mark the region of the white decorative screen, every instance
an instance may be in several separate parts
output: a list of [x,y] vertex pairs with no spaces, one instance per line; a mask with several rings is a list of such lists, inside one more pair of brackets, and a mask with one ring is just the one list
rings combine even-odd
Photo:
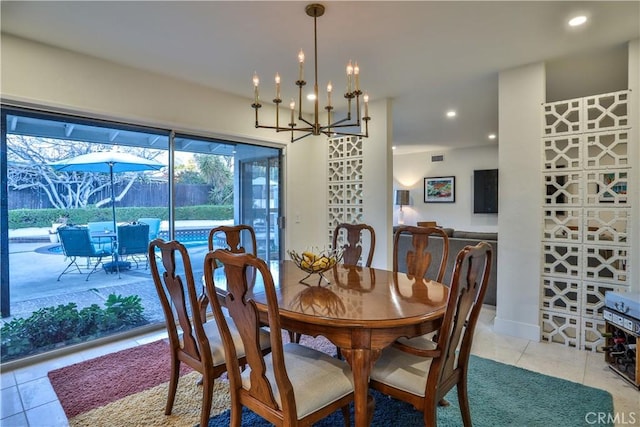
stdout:
[[629,290],[629,246],[627,238],[632,222],[627,197],[631,185],[629,164],[628,91],[611,93],[545,104],[543,108],[544,122],[542,150],[543,232],[542,238],[541,315],[542,340],[566,345],[590,351],[600,351],[603,344],[604,323],[602,313],[605,291],[623,292]]
[[333,232],[338,223],[362,223],[364,218],[363,201],[363,191],[364,187],[362,137],[346,136],[329,139],[329,145],[327,165],[328,169],[328,241],[327,246],[331,245]]

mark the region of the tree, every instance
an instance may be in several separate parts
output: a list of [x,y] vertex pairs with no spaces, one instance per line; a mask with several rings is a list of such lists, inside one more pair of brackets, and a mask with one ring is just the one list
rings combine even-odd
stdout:
[[209,199],[212,204],[221,205],[232,203],[233,192],[234,184],[233,186],[232,158],[218,155],[209,155],[195,154],[194,158],[197,164],[201,174],[207,184],[213,186],[209,192]]
[[[8,187],[13,190],[38,189],[44,191],[53,207],[61,209],[67,209],[85,207],[98,195],[103,193],[108,195],[94,202],[97,207],[110,203],[110,191],[104,192],[110,185],[109,174],[86,172],[56,172],[48,164],[90,152],[111,150],[115,147],[111,145],[33,137],[21,135],[7,135]],[[141,175],[137,173],[122,173],[114,175],[114,184],[126,182],[125,186],[116,196],[116,201],[121,200],[133,184]],[[122,151],[129,151],[146,158],[154,158],[161,152],[157,150],[131,149]]]

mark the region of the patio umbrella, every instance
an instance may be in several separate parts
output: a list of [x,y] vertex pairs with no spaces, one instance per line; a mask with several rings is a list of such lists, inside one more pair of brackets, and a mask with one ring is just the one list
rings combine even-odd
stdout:
[[143,158],[132,154],[113,151],[107,152],[95,152],[77,156],[49,164],[55,171],[76,172],[86,172],[109,173],[110,177],[111,197],[112,206],[113,228],[114,232],[117,232],[116,223],[115,204],[114,173],[127,172],[134,172],[150,170],[160,170],[164,165],[154,160]]

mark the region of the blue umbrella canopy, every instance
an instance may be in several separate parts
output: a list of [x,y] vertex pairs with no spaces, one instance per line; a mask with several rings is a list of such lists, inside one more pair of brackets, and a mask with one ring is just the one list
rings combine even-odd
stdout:
[[144,158],[131,154],[111,151],[109,152],[95,152],[81,155],[49,164],[57,171],[68,171],[114,173],[153,170],[160,170],[164,165],[154,160]]
[[55,171],[74,172],[85,172],[110,173],[112,210],[114,232],[117,231],[116,225],[114,183],[113,174],[123,172],[134,172],[152,170],[159,170],[165,166],[154,160],[144,158],[128,153],[113,151],[107,152],[96,152],[80,155],[49,164]]

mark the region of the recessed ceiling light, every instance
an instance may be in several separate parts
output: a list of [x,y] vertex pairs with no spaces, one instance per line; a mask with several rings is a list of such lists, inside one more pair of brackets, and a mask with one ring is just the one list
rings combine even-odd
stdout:
[[396,146],[392,146],[392,150],[395,150],[396,148]]
[[492,133],[488,135],[488,139],[492,140],[496,139],[496,134]]
[[307,95],[307,99],[310,101],[315,101],[316,97],[314,93],[310,93]]
[[457,115],[456,111],[452,110],[450,110],[446,112],[446,116],[449,118],[457,117],[455,116]]
[[587,20],[587,17],[583,15],[578,16],[574,17],[568,21],[569,25],[573,27],[579,26],[585,24]]

